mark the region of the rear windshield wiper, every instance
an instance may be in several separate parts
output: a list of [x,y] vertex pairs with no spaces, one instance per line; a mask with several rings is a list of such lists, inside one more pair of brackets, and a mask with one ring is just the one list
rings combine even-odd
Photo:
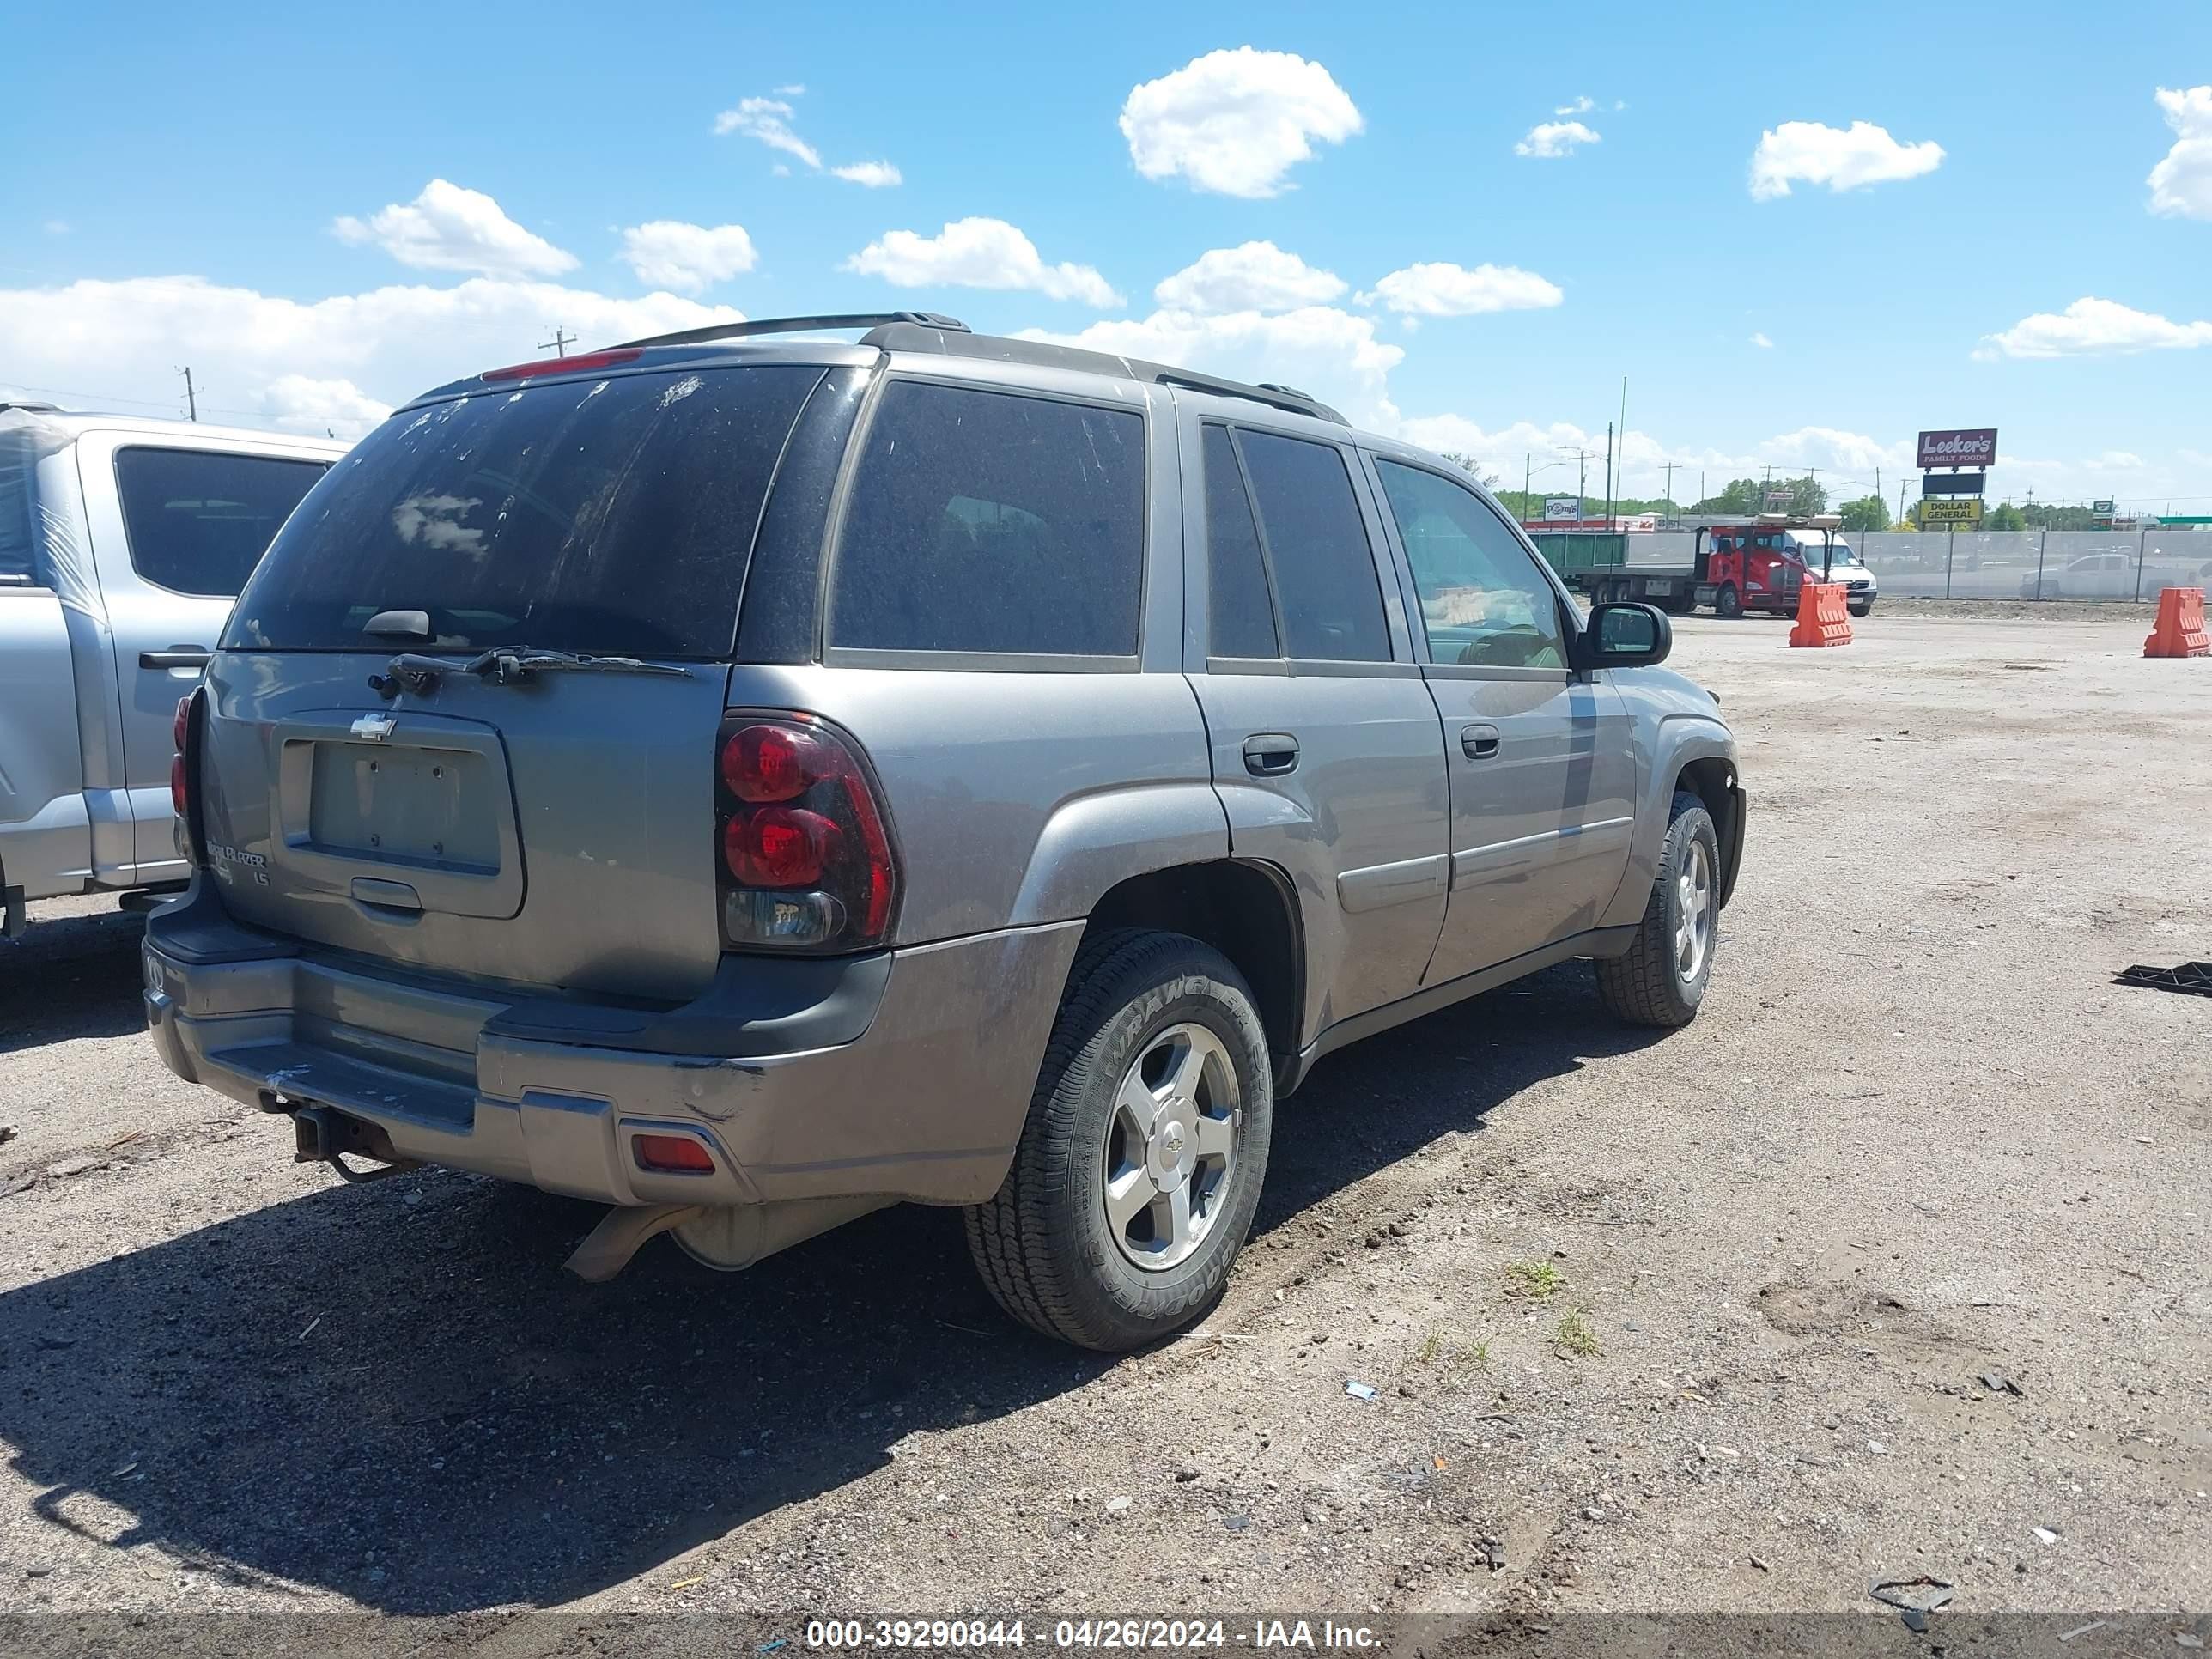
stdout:
[[458,661],[415,653],[402,653],[391,659],[384,673],[369,676],[369,685],[389,701],[404,690],[421,695],[432,691],[447,673],[469,674],[500,685],[520,681],[542,672],[623,673],[688,677],[686,668],[618,655],[592,655],[523,647],[489,648],[473,658]]

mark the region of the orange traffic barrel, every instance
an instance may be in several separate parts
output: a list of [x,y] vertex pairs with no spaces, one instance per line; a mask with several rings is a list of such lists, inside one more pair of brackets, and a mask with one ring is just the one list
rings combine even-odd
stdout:
[[2200,587],[2166,587],[2161,590],[2155,625],[2147,640],[2144,654],[2147,658],[2185,658],[2212,655],[2212,643],[2209,643],[2204,612],[2204,590]]
[[1850,644],[1853,637],[1846,605],[1846,591],[1843,584],[1805,582],[1802,586],[1797,619],[1788,639],[1790,646],[1818,647]]

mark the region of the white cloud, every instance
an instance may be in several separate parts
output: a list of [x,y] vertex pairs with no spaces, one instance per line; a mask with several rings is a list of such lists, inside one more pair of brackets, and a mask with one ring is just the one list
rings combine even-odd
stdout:
[[1555,108],[1553,113],[1561,116],[1573,116],[1589,112],[1595,107],[1594,100],[1586,94],[1577,97],[1569,102]]
[[735,224],[708,228],[677,221],[656,221],[623,230],[623,258],[643,283],[691,294],[754,268],[757,255],[747,231]]
[[2143,312],[2105,299],[2087,295],[2069,304],[2062,313],[2033,313],[2006,331],[1987,336],[1973,355],[1985,362],[2001,357],[2043,358],[2094,354],[2130,354],[2156,349],[2185,349],[2212,343],[2212,319],[2178,323],[2161,315]]
[[807,89],[804,83],[791,83],[773,88],[773,91],[778,97],[795,97],[804,95]]
[[1882,126],[1856,119],[1846,131],[1813,122],[1792,121],[1764,131],[1752,161],[1750,191],[1755,200],[1790,196],[1792,180],[1825,185],[1838,192],[1917,176],[1934,171],[1944,158],[1944,149],[1934,141],[1900,143]]
[[279,428],[316,435],[356,436],[374,427],[391,413],[392,405],[366,395],[349,379],[319,380],[299,374],[285,374],[272,381],[260,394],[261,404],[270,422]]
[[1056,299],[1077,300],[1102,307],[1118,307],[1123,301],[1096,269],[1074,264],[1045,264],[1030,238],[1005,220],[970,217],[947,223],[939,235],[928,238],[909,230],[891,230],[842,263],[842,270],[880,276],[905,288],[951,285],[993,289],[1027,289]]
[[[750,138],[799,161],[812,172],[829,171],[833,176],[872,189],[902,185],[903,177],[895,165],[881,160],[862,161],[827,168],[817,148],[798,136],[793,125],[793,106],[785,100],[804,94],[805,85],[795,84],[775,88],[778,97],[748,97],[716,116],[713,129],[717,135],[736,134]],[[788,169],[780,162],[772,169],[779,176],[787,176]]]
[[1538,274],[1516,267],[1485,264],[1470,270],[1449,262],[1419,263],[1390,273],[1376,282],[1372,294],[1359,296],[1364,302],[1377,299],[1395,313],[1431,316],[1457,316],[1516,309],[1545,308],[1560,305],[1565,298],[1561,289]]
[[1756,331],[1750,337],[1750,343],[1758,348],[1764,349],[1772,349],[1774,342],[1762,331]]
[[661,293],[629,300],[549,283],[475,276],[448,289],[404,284],[305,301],[212,283],[194,275],[83,281],[58,287],[0,290],[0,358],[8,375],[94,402],[108,400],[167,408],[173,402],[173,362],[191,362],[215,417],[358,435],[382,407],[403,402],[436,385],[495,366],[531,358],[550,328],[562,325],[587,347],[742,318],[743,313]]
[[1195,313],[1223,313],[1238,311],[1279,312],[1331,301],[1346,293],[1349,285],[1333,272],[1311,267],[1297,256],[1281,250],[1271,241],[1255,240],[1233,248],[1215,248],[1156,285],[1153,296],[1164,308]]
[[59,219],[49,219],[43,222],[41,228],[48,235],[59,236],[70,234],[72,228],[69,222]]
[[1546,122],[1535,125],[1514,146],[1516,154],[1523,157],[1549,159],[1571,155],[1581,145],[1601,143],[1601,135],[1580,120]]
[[1285,176],[1295,164],[1312,158],[1314,140],[1338,144],[1363,130],[1363,117],[1324,66],[1293,54],[1246,46],[1206,53],[1167,76],[1135,86],[1125,100],[1119,123],[1139,174],[1152,180],[1182,177],[1196,190],[1248,198],[1269,198],[1288,187]]
[[821,170],[823,164],[818,150],[798,137],[789,124],[794,110],[790,103],[766,97],[745,97],[735,107],[718,113],[713,127],[717,136],[734,133],[754,139],[774,149],[793,156],[811,170]]
[[1023,337],[1054,340],[1097,351],[1155,361],[1251,382],[1266,381],[1291,385],[1340,409],[1356,423],[1387,433],[1396,429],[1399,416],[1388,394],[1388,375],[1406,356],[1401,348],[1376,340],[1373,321],[1330,307],[1310,307],[1275,315],[1248,311],[1212,315],[1172,310],[1160,310],[1144,319],[1101,321],[1072,335],[1028,330]]
[[403,264],[421,269],[471,272],[490,276],[552,276],[577,267],[577,258],[516,224],[490,196],[434,178],[411,204],[391,204],[364,220],[349,215],[337,219],[332,228],[342,241],[374,244]]
[[2151,188],[2150,210],[2160,215],[2212,220],[2212,83],[2185,89],[2160,88],[2155,91],[2155,100],[2177,137],[2166,156],[2153,168],[2147,180]]

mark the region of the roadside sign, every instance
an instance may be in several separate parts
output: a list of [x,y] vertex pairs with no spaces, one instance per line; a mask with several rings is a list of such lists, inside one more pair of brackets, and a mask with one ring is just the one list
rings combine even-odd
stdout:
[[1984,502],[1980,497],[1955,497],[1952,498],[1923,498],[1920,503],[1919,523],[1923,529],[1978,529],[1983,519]]
[[1577,496],[1547,496],[1544,505],[1544,519],[1547,521],[1578,521],[1581,516],[1581,498]]
[[1917,465],[1922,469],[1971,467],[1985,468],[1994,464],[1997,434],[1996,428],[1959,429],[1923,430],[1918,434]]
[[1791,491],[1786,488],[1769,488],[1765,493],[1764,499],[1765,508],[1771,511],[1785,509],[1789,506],[1791,497]]
[[2108,517],[2112,516],[2114,511],[2116,503],[2113,499],[2100,499],[2093,501],[2092,507],[2093,513]]
[[1941,472],[1930,471],[1923,478],[1923,495],[1979,495],[1984,493],[1986,476],[1985,472]]

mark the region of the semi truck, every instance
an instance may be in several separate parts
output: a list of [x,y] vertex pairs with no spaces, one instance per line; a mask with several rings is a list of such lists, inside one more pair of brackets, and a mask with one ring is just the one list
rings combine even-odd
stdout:
[[1794,616],[1806,580],[1844,585],[1851,615],[1869,615],[1877,595],[1877,581],[1847,544],[1836,538],[1840,520],[1834,514],[1800,517],[1772,514],[1696,521],[1693,559],[1687,564],[1620,563],[1584,566],[1561,571],[1570,586],[1595,603],[1642,601],[1681,615],[1705,606],[1729,618],[1750,611]]

